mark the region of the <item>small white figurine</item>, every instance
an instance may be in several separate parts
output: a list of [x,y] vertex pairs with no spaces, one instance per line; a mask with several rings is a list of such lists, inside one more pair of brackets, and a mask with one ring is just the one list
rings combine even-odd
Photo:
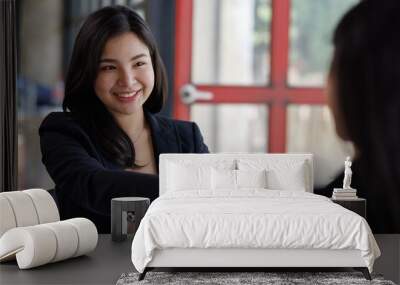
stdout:
[[350,185],[351,185],[352,174],[352,170],[351,169],[352,163],[350,159],[350,157],[346,157],[346,161],[344,163],[345,167],[344,176],[343,185],[343,189],[352,189]]

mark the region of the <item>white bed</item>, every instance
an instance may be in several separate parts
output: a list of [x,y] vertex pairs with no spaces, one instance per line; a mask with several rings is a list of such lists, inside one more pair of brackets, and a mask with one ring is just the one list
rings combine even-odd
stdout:
[[379,250],[367,222],[360,216],[332,202],[328,198],[313,194],[313,173],[312,154],[163,154],[160,158],[160,197],[153,202],[142,221],[132,243],[132,262],[143,278],[147,270],[157,267],[283,267],[348,267],[361,268],[366,278],[370,278],[374,261],[380,254]]

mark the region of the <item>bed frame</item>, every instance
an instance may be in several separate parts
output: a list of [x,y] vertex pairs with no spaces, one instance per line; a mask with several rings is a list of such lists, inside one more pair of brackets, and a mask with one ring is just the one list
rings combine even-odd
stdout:
[[[210,248],[206,249],[192,248],[170,248],[168,249],[159,249],[155,250],[153,258],[149,263],[143,272],[139,276],[139,280],[143,280],[147,272],[156,269],[170,269],[172,268],[188,270],[193,269],[205,269],[208,271],[217,271],[221,268],[230,271],[261,271],[286,268],[288,272],[291,269],[323,269],[352,268],[362,272],[367,281],[372,279],[359,250],[340,250],[318,249],[265,249],[243,248]],[[162,154],[160,157],[160,196],[166,191],[165,187],[167,177],[166,173],[167,161],[182,160],[204,160],[211,161],[221,159],[233,159],[267,157],[273,159],[287,159],[305,161],[308,167],[306,191],[313,193],[313,165],[312,154],[204,154],[200,155],[196,154]]]
[[339,268],[349,267],[362,272],[367,281],[372,279],[359,250],[336,250],[314,249],[242,249],[234,248],[218,249],[170,248],[171,249],[155,250],[152,261],[148,264],[143,273],[139,274],[139,280],[143,280],[147,272],[157,268],[173,268],[196,269],[196,271],[200,268],[210,271],[223,268],[226,271],[254,271],[255,268],[259,271],[271,270],[273,268],[280,269],[284,268],[290,271],[290,268],[312,269],[331,268]]

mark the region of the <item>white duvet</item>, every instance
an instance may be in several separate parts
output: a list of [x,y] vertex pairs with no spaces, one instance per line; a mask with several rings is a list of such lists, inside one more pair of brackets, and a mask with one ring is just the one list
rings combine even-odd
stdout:
[[299,249],[359,249],[371,273],[374,261],[380,255],[380,251],[365,219],[322,196],[304,192],[249,189],[231,192],[220,192],[218,197],[203,192],[200,197],[197,191],[174,192],[165,194],[153,202],[141,222],[132,244],[132,261],[136,269],[141,273],[152,258],[155,249],[175,248],[271,248],[278,249],[282,248]]

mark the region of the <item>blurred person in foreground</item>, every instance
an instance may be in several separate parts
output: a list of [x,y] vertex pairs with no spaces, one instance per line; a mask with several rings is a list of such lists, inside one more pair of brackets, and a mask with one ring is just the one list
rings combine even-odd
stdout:
[[[400,0],[386,0],[380,1],[364,0],[350,10],[342,19],[335,30],[333,38],[334,48],[334,53],[327,84],[328,104],[333,114],[336,127],[336,131],[341,138],[354,144],[356,152],[353,165],[352,188],[356,188],[359,196],[367,199],[367,220],[374,233],[400,233]],[[323,189],[316,189],[315,193],[331,197],[333,188],[342,188],[343,173]]]

